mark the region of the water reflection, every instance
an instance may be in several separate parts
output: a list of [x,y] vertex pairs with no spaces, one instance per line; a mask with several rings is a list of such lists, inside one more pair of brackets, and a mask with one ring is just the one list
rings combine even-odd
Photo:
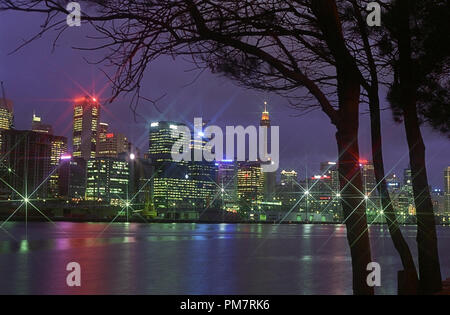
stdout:
[[[19,223],[8,223],[4,226],[14,238],[0,231],[0,293],[69,294],[308,294],[351,294],[351,264],[344,226],[338,225],[188,224],[155,224],[115,223],[110,225],[101,223],[59,223],[55,225],[43,223],[29,223],[26,241],[24,224]],[[402,268],[386,228],[371,226],[370,231],[374,260],[382,265],[382,286],[377,293],[390,294],[396,293],[396,272]],[[79,262],[82,268],[82,288],[70,288],[66,286],[66,265],[73,261]],[[441,255],[450,250],[450,228],[438,227]],[[404,233],[415,255],[415,227],[404,227]],[[442,256],[442,274],[449,275],[450,260]]]

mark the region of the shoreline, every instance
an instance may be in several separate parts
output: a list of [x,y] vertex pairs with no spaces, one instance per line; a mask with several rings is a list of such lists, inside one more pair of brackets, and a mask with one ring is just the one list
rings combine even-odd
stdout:
[[[127,220],[124,218],[117,218],[112,222],[114,218],[88,218],[90,219],[82,218],[72,218],[50,217],[51,222],[83,223],[131,223],[154,224],[159,224],[157,223],[166,224],[180,223],[189,224],[265,224],[270,225],[275,224],[298,225],[345,225],[340,222],[326,222],[282,221],[283,222],[275,221],[232,221],[198,220],[174,220],[152,219],[132,218]],[[29,217],[26,221],[24,217],[10,219],[6,222],[50,222],[49,220],[41,217]],[[370,226],[386,226],[386,223],[374,223]],[[411,223],[407,223],[403,224],[399,224],[399,226],[414,226],[417,224]],[[5,222],[8,217],[0,217],[0,222]],[[436,226],[450,226],[450,225],[440,224],[436,224]]]

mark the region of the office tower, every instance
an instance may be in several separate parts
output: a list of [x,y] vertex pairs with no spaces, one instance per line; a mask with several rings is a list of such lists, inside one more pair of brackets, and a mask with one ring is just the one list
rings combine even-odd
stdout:
[[[204,161],[194,161],[190,162],[184,161],[177,162],[172,160],[172,149],[175,142],[179,139],[179,135],[173,136],[172,131],[185,125],[181,123],[170,121],[151,122],[149,136],[149,147],[148,156],[154,167],[155,176],[152,181],[152,199],[159,216],[166,218],[177,219],[193,219],[198,218],[201,209],[213,207],[213,201],[216,201],[215,195],[217,192],[217,187],[215,182],[216,176],[216,168],[215,163]],[[195,139],[189,145],[191,149],[202,146],[206,143],[205,139]]]
[[331,186],[335,194],[339,194],[340,190],[339,172],[338,171],[337,164],[338,163],[329,161],[330,162],[322,162],[320,165],[320,171],[322,175],[331,177]]
[[8,130],[12,128],[13,124],[13,104],[11,100],[8,100],[0,99],[0,130],[4,129]]
[[77,201],[83,200],[85,197],[86,185],[86,161],[82,158],[76,158],[69,155],[63,155],[60,160],[60,165],[58,169],[58,179],[59,196],[66,199],[66,200]]
[[[263,172],[263,195],[264,201],[273,201],[275,196],[276,172]],[[267,109],[267,102],[264,102],[264,110],[261,115],[260,126],[264,127],[263,132],[264,141],[263,139],[264,151],[262,152],[268,152],[269,146],[268,132],[270,129],[271,123],[269,113]],[[265,161],[266,157],[262,159]]]
[[281,185],[293,187],[293,186],[298,185],[298,173],[294,170],[289,171],[285,170],[282,170],[280,174],[280,179]]
[[97,99],[88,97],[86,97],[75,100],[74,106],[73,127],[73,157],[81,157],[86,160],[96,157],[97,141],[99,126],[100,105]]
[[302,188],[299,183],[298,174],[295,170],[288,171],[283,169],[280,174],[280,184],[276,186],[275,201],[281,203],[282,210],[286,213],[291,212],[291,213],[300,211],[300,206],[299,199],[303,196],[302,192]]
[[97,148],[97,157],[113,157],[117,158],[120,155],[124,153],[128,153],[129,147],[129,143],[125,135],[118,133],[106,133],[105,138],[101,140],[99,136],[99,142]]
[[399,177],[395,174],[390,174],[386,177],[386,181],[389,193],[390,192],[395,192],[401,189],[401,182]]
[[412,172],[410,168],[406,169],[404,169],[403,178],[403,190],[405,191],[412,196],[413,195],[412,176]]
[[236,208],[237,199],[237,188],[238,176],[237,178],[238,170],[237,163],[232,160],[223,160],[216,163],[218,168],[217,172],[217,183],[220,188],[220,192],[221,200],[223,203],[223,208],[231,207],[232,208]]
[[360,160],[360,165],[362,174],[363,186],[363,191],[362,193],[366,196],[372,197],[378,195],[377,190],[377,185],[374,168],[373,163],[369,162],[365,160]]
[[152,204],[151,195],[152,180],[154,171],[153,166],[150,161],[151,160],[138,158],[137,155],[133,159],[128,156],[130,176],[129,187],[129,191],[130,195],[134,197],[133,202],[135,204],[145,204],[148,211]]
[[49,180],[49,193],[51,197],[55,198],[59,197],[59,190],[58,186],[59,186],[58,182],[59,180],[58,169],[60,165],[61,157],[67,154],[68,150],[67,141],[67,137],[57,136],[52,136],[51,143],[51,162],[50,160],[51,174]]
[[443,192],[442,192],[444,200],[444,212],[446,215],[450,215],[450,166],[447,166],[444,170],[444,181]]
[[[3,97],[4,98],[0,98],[0,131],[4,130],[8,130],[12,128],[13,126],[13,105],[12,101],[8,100],[7,99]],[[2,135],[0,132],[0,151],[2,146],[3,141],[2,139]],[[1,169],[1,165],[0,163],[0,167]]]
[[9,130],[2,130],[3,144],[1,150],[1,155],[5,157],[2,162],[7,172],[1,175],[9,185],[19,192],[3,187],[3,192],[7,192],[8,197],[12,199],[22,199],[20,195],[24,196],[28,196],[33,199],[42,198],[48,198],[49,194],[49,179],[52,173],[52,143],[55,141],[65,141],[62,137],[58,137],[46,134],[29,131]]
[[100,122],[99,125],[97,141],[97,154],[99,153],[99,149],[102,144],[102,143],[106,141],[106,136],[109,132],[109,125],[108,123]]
[[[49,196],[54,198],[58,197],[59,193],[58,182],[58,173],[56,169],[58,168],[61,156],[67,153],[68,148],[67,145],[67,138],[64,137],[54,136],[51,141],[51,173],[49,181]],[[53,129],[51,125],[43,123],[42,118],[33,113],[32,122],[32,131],[35,132],[51,135],[53,135]]]
[[42,122],[42,118],[38,116],[35,115],[35,113],[33,113],[32,122],[32,131],[37,132],[51,134],[49,135],[53,134],[53,129],[51,125],[50,124],[46,124]]
[[242,210],[254,210],[256,205],[259,202],[263,200],[264,196],[264,180],[260,162],[238,162],[238,185],[237,190],[239,202]]
[[124,205],[130,197],[128,189],[129,181],[129,165],[127,161],[115,158],[92,158],[87,161],[86,166],[86,188],[85,199],[93,201],[105,202],[112,205]]
[[175,143],[179,138],[172,136],[172,131],[177,129],[178,126],[185,126],[184,124],[176,122],[170,121],[161,121],[159,122],[153,122],[150,124],[149,137],[149,149],[148,154],[153,163],[172,162],[172,148]]

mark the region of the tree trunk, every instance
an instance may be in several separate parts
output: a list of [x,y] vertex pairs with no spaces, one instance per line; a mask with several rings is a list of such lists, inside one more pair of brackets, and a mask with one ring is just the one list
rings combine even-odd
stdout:
[[417,294],[417,286],[418,280],[417,273],[413,258],[408,245],[403,236],[399,228],[397,218],[388,190],[385,175],[382,145],[381,124],[379,100],[378,93],[378,89],[375,89],[370,96],[371,139],[372,143],[372,156],[377,187],[380,197],[383,211],[387,221],[388,227],[394,246],[399,254],[401,259],[404,270],[402,273],[402,280],[398,282],[398,294]]
[[353,281],[353,291],[355,295],[373,295],[375,290],[367,285],[367,277],[368,273],[366,269],[368,264],[372,262],[364,199],[361,192],[362,186],[362,179],[359,164],[357,139],[353,133],[337,130],[336,137],[338,143],[339,159],[338,165],[340,178],[342,205],[347,232],[347,238],[350,248],[352,261]]
[[399,8],[401,13],[399,21],[400,30],[399,35],[399,70],[401,98],[403,108],[404,122],[408,145],[412,176],[412,180],[417,220],[417,238],[420,282],[419,280],[419,291],[424,294],[429,294],[437,292],[442,289],[442,281],[440,269],[435,222],[434,213],[428,183],[425,159],[425,147],[421,133],[416,104],[416,90],[414,64],[412,60],[411,38],[410,27],[410,15],[411,5],[408,0],[399,0]]
[[412,181],[417,221],[417,234],[418,254],[420,279],[419,286],[420,292],[424,294],[430,294],[438,292],[442,289],[442,280],[439,259],[436,230],[434,213],[428,183],[425,159],[425,147],[421,133],[415,104],[412,104],[404,110],[404,120],[408,143],[412,177]]
[[340,177],[342,204],[347,232],[347,237],[351,252],[353,279],[353,292],[357,295],[365,295],[374,294],[374,288],[367,285],[367,277],[369,273],[366,269],[368,265],[372,261],[365,205],[362,190],[362,180],[359,162],[358,130],[359,126],[360,79],[358,69],[354,59],[349,52],[345,44],[345,40],[343,36],[342,27],[335,0],[313,0],[311,4],[311,8],[317,19],[328,47],[336,62],[337,85],[339,104],[338,120],[336,124],[337,130],[336,137],[338,149],[338,168]]
[[353,273],[353,290],[355,295],[370,295],[374,294],[374,288],[367,285],[367,265],[372,261],[363,190],[362,179],[359,161],[358,128],[359,128],[359,100],[360,92],[359,81],[354,79],[350,71],[338,74],[338,90],[340,109],[339,111],[341,120],[337,127],[336,137],[339,157],[338,162],[338,166],[340,178],[342,205],[347,231],[347,237],[351,252]]

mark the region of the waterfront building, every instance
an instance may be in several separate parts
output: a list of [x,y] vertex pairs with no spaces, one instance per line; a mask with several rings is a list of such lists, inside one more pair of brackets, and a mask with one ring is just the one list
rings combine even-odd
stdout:
[[[264,201],[269,202],[273,201],[275,196],[276,172],[263,172],[262,177],[263,175],[263,195]],[[264,147],[263,152],[268,152],[268,148],[270,147],[269,143],[268,134],[271,126],[271,122],[268,110],[267,109],[267,102],[264,102],[264,110],[261,115],[260,126],[263,127],[268,127],[263,129],[263,138],[264,136],[263,143]],[[266,158],[262,159],[266,161]]]
[[86,161],[96,157],[99,126],[100,108],[100,104],[97,99],[86,96],[82,98],[76,99],[73,108],[73,157],[83,157]]
[[119,133],[115,133],[107,132],[103,138],[103,133],[99,133],[99,140],[97,148],[97,157],[111,157],[116,158],[120,155],[124,153],[128,153],[129,149],[129,144],[128,140],[125,135]]
[[59,182],[58,180],[59,196],[69,201],[79,201],[84,200],[85,196],[86,188],[86,161],[82,158],[73,157],[67,154],[61,157],[58,172]]
[[285,170],[282,170],[280,173],[280,182],[282,186],[288,186],[292,187],[293,186],[298,185],[298,173],[294,170],[289,171]]
[[6,103],[4,98],[0,98],[0,130],[7,130],[12,129],[13,125],[14,112],[13,109],[13,102],[10,100],[6,99]]
[[[172,131],[180,127],[185,125],[181,123],[170,121],[159,121],[150,124],[149,143],[148,157],[152,162],[154,170],[154,174],[151,185],[152,189],[152,198],[154,205],[159,217],[175,219],[193,219],[198,218],[203,209],[216,207],[220,199],[218,196],[218,186],[216,182],[217,174],[217,167],[214,162],[200,161],[174,161],[172,158],[172,149],[174,144],[179,138],[179,136],[173,136]],[[206,141],[204,138],[192,137],[190,148],[195,149],[205,145]]]
[[237,187],[237,193],[240,206],[241,210],[246,211],[253,210],[257,210],[257,204],[264,199],[264,179],[262,170],[260,162],[254,162],[248,161],[246,162],[239,162],[238,165],[237,180],[238,178]]
[[128,189],[129,187],[129,166],[126,160],[115,158],[94,158],[87,161],[86,184],[85,200],[104,202],[113,205],[124,205],[130,197]]
[[223,160],[218,162],[217,163],[217,183],[220,189],[221,200],[223,204],[222,203],[222,208],[228,210],[234,210],[238,209],[238,195],[237,191],[238,175],[238,168],[237,163],[233,160]]
[[2,177],[13,189],[6,187],[3,182],[3,197],[5,197],[5,191],[7,198],[20,199],[20,195],[25,196],[30,195],[34,199],[45,199],[52,196],[50,189],[50,180],[52,175],[56,172],[57,164],[56,160],[66,150],[64,145],[68,141],[63,137],[55,136],[47,134],[30,131],[10,130],[1,131],[3,142],[0,152],[4,158],[2,162],[4,173]]

